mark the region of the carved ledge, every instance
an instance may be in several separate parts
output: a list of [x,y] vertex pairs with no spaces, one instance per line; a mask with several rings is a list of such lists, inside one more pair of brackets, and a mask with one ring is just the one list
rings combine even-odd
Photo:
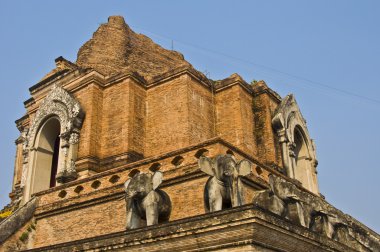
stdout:
[[69,171],[65,170],[57,174],[56,179],[57,182],[62,184],[63,183],[67,183],[76,180],[78,177],[78,173],[77,175],[76,171]]

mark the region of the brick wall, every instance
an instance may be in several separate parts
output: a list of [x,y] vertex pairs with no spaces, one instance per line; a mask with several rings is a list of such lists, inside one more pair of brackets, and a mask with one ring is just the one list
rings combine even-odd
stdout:
[[[103,90],[98,86],[94,84],[91,84],[86,87],[74,93],[76,100],[77,98],[86,114],[85,119],[82,126],[79,145],[78,154],[78,159],[86,158],[91,157],[100,157],[100,151],[101,143],[100,139],[101,135],[101,130],[103,99]],[[77,166],[79,171],[84,169],[95,168],[88,163],[81,166]]]
[[188,119],[189,127],[189,144],[195,144],[199,143],[216,136],[215,119],[215,111],[214,98],[210,88],[204,86],[188,76],[187,80],[188,84],[187,93],[189,115]]
[[273,131],[272,124],[272,116],[274,111],[277,104],[270,98],[268,94],[263,93],[254,97],[253,101],[254,121],[254,130],[255,134],[254,139],[256,143],[257,149],[257,155],[262,162],[269,164],[273,163],[277,165],[282,167],[282,162],[280,148],[277,138]]
[[189,126],[188,91],[187,78],[186,74],[162,84],[148,89],[147,94],[147,104],[146,113],[147,119],[145,129],[146,127],[145,156],[151,156],[181,148],[189,145]]
[[108,203],[94,205],[90,207],[80,209],[73,211],[69,211],[59,214],[38,220],[37,225],[34,243],[35,247],[45,246],[51,244],[55,244],[63,242],[85,238],[125,230],[125,205],[124,201],[116,200]]
[[235,85],[221,91],[216,94],[216,113],[217,121],[216,126],[218,135],[227,141],[245,151],[250,155],[256,155],[256,145],[254,141],[254,124],[252,108],[252,97],[239,85]]

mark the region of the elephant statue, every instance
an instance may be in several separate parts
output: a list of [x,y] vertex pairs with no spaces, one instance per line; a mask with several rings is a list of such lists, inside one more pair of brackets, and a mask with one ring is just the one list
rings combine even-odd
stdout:
[[126,210],[127,221],[126,219],[126,228],[130,229],[153,225],[162,222],[168,221],[171,213],[171,202],[169,196],[163,191],[157,188],[162,183],[163,173],[157,170],[153,175],[149,173],[137,173],[131,178],[124,183],[125,190]]
[[275,214],[290,220],[295,223],[307,227],[305,222],[303,205],[304,203],[303,194],[296,186],[282,178],[271,174],[269,177],[269,187],[268,189],[257,192],[253,199],[253,202],[255,205],[270,211]]
[[297,224],[307,227],[305,221],[303,205],[304,203],[304,198],[303,194],[300,189],[290,182],[278,176],[271,175],[269,177],[269,181],[270,189],[277,197],[283,201],[286,207],[284,213],[286,218]]
[[244,204],[243,201],[241,177],[251,173],[251,163],[246,160],[236,161],[233,155],[227,154],[225,155],[219,155],[213,159],[203,156],[198,160],[199,167],[202,171],[211,176],[207,182],[205,189],[204,196],[206,212],[213,212],[232,207],[240,206]]
[[269,177],[269,188],[256,192],[253,198],[253,204],[258,207],[264,209],[273,213],[296,224],[300,225],[319,235],[324,236],[344,244],[347,244],[358,251],[372,251],[374,246],[380,252],[380,246],[376,246],[370,239],[363,239],[359,229],[352,227],[352,222],[348,216],[343,214],[321,198],[306,191],[302,190],[288,180],[272,174]]

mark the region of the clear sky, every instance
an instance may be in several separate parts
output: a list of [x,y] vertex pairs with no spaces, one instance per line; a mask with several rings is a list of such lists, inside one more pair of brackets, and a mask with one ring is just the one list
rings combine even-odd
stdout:
[[11,190],[15,152],[15,139],[20,135],[13,122],[25,114],[23,103],[29,97],[28,88],[35,84],[54,67],[54,59],[61,56],[75,62],[78,49],[110,15],[122,15],[134,31],[145,34],[164,47],[182,52],[187,60],[197,69],[206,73],[213,79],[222,79],[237,71],[247,82],[263,79],[282,96],[293,92],[308,124],[309,131],[316,144],[319,163],[318,175],[321,192],[331,204],[359,220],[376,231],[380,233],[380,184],[379,180],[380,134],[378,127],[380,123],[380,1],[363,0],[273,1],[93,1],[0,1],[0,166],[0,208],[9,203],[8,194]]

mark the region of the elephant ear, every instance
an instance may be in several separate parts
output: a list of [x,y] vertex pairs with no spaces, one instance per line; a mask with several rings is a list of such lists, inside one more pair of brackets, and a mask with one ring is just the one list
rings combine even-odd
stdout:
[[212,176],[216,175],[214,174],[213,163],[211,159],[203,156],[199,158],[198,163],[201,170],[202,171],[211,176]]
[[247,160],[241,160],[237,165],[239,175],[241,176],[245,176],[251,174],[251,163]]
[[128,186],[131,181],[131,178],[129,178],[124,184],[124,190],[127,191]]
[[163,177],[163,173],[159,171],[156,171],[153,176],[152,178],[153,190],[154,190],[162,183]]

